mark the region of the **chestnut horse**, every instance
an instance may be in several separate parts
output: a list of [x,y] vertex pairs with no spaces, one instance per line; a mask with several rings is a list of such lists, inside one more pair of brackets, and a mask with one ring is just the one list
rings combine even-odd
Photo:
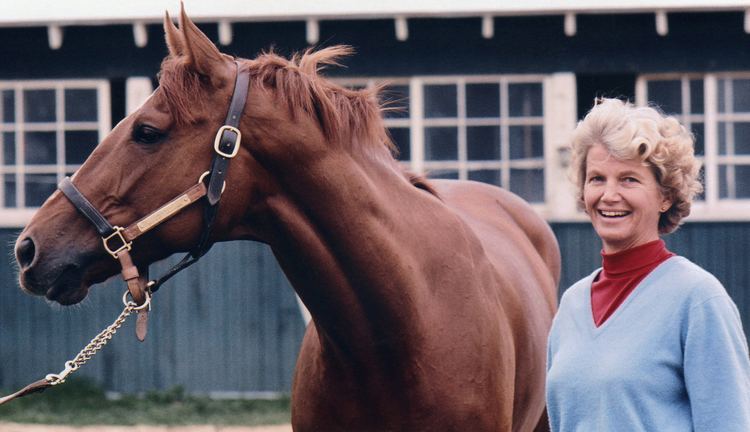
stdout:
[[[348,90],[320,77],[320,70],[351,50],[339,46],[305,53],[288,60],[269,52],[249,61],[226,56],[181,12],[179,29],[167,15],[164,23],[169,54],[162,63],[159,87],[139,109],[120,122],[98,146],[71,181],[111,223],[126,226],[196,183],[211,161],[214,135],[224,122],[237,73],[249,74],[249,91],[239,126],[242,135],[239,153],[232,159],[210,241],[253,240],[268,244],[312,317],[299,352],[292,392],[292,424],[297,431],[529,431],[543,424],[546,338],[556,306],[556,290],[560,269],[559,249],[550,228],[523,200],[502,189],[474,182],[425,180],[405,172],[394,158],[375,90]],[[59,190],[47,200],[22,233],[15,246],[23,289],[65,305],[82,301],[91,286],[119,272],[118,264],[106,253],[94,228]],[[130,256],[140,269],[177,251],[192,249],[200,239],[203,201],[198,203],[136,240]]]

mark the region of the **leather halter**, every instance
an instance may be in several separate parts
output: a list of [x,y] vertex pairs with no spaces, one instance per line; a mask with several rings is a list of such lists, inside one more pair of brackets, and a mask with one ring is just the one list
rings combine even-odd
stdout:
[[[238,152],[241,140],[239,125],[246,101],[249,84],[249,73],[240,73],[239,64],[235,62],[237,69],[234,89],[225,123],[217,132],[214,142],[214,154],[210,170],[200,176],[198,183],[162,206],[127,227],[113,226],[77,188],[69,177],[63,178],[58,187],[82,215],[93,224],[102,239],[105,250],[120,263],[122,277],[126,282],[133,301],[139,306],[143,305],[160,286],[175,274],[193,264],[211,248],[209,240],[212,225],[217,213],[219,200],[224,187],[229,162]],[[147,282],[147,275],[141,276],[130,255],[133,243],[138,237],[159,225],[200,199],[206,195],[208,205],[204,208],[203,225],[200,241],[192,251],[160,278]],[[136,334],[140,340],[145,339],[147,308],[139,312]],[[209,176],[207,185],[203,182],[207,174]]]

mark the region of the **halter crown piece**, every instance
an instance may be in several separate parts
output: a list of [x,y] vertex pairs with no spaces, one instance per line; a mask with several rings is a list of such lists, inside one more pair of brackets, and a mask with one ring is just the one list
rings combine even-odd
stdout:
[[[61,191],[84,217],[92,223],[102,238],[104,249],[121,264],[121,275],[126,282],[128,290],[124,296],[125,309],[115,322],[101,333],[71,361],[66,362],[64,370],[59,374],[51,374],[43,379],[33,383],[15,393],[0,399],[0,405],[16,398],[40,391],[63,382],[68,375],[79,368],[93,355],[104,346],[130,313],[137,312],[136,335],[141,342],[146,339],[148,314],[152,295],[164,283],[174,275],[198,261],[212,247],[209,239],[213,223],[217,215],[219,201],[224,188],[229,161],[238,153],[241,141],[239,125],[247,98],[249,83],[249,73],[240,73],[239,64],[235,62],[237,70],[234,89],[225,123],[218,131],[213,144],[215,150],[210,170],[200,176],[197,183],[175,198],[127,227],[113,226],[78,189],[69,177],[64,178],[58,186]],[[200,239],[196,247],[158,279],[148,281],[148,275],[140,274],[130,255],[134,240],[172,217],[205,196],[207,204],[204,208],[203,225]],[[203,181],[208,176],[208,185]],[[128,294],[133,300],[127,300]]]

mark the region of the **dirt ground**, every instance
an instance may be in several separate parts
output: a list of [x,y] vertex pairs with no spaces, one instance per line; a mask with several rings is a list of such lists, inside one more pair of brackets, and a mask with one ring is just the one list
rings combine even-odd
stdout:
[[39,425],[4,423],[0,423],[0,432],[107,432],[292,432],[291,425],[264,426],[250,427],[228,426],[117,426],[91,426],[79,427],[48,425]]

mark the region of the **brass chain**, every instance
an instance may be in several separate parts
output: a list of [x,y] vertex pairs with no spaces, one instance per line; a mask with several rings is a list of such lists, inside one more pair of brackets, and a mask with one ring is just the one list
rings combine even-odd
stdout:
[[124,309],[112,324],[107,327],[89,342],[73,359],[66,362],[64,370],[57,374],[48,374],[45,379],[53,386],[64,382],[69,375],[77,370],[91,359],[95,355],[107,344],[129,316],[135,311],[139,311],[149,308],[151,299],[150,295],[146,292],[146,300],[143,305],[138,306],[134,301],[126,299],[130,293],[126,291],[123,297]]

